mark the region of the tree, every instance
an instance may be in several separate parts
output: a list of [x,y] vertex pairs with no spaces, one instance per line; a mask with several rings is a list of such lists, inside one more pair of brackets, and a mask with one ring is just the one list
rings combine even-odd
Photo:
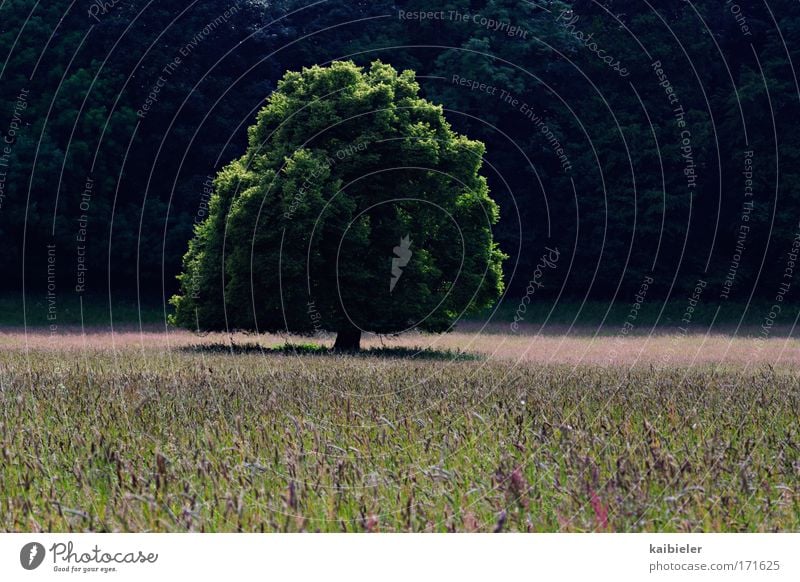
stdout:
[[500,214],[481,173],[484,145],[454,132],[439,107],[420,97],[413,71],[400,72],[376,60],[367,70],[347,61],[286,73],[249,130],[249,146],[244,156],[230,164],[217,176],[208,219],[197,228],[184,262],[180,294],[173,297],[175,324],[198,329],[238,329],[308,333],[335,330],[337,350],[359,350],[361,332],[396,333],[415,328],[437,332],[447,331],[462,314],[489,307],[503,291],[501,263],[505,257],[493,240],[492,228]]

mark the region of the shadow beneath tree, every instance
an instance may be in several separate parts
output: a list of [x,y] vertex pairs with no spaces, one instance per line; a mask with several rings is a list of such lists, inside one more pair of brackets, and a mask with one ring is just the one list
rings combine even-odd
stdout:
[[194,344],[176,349],[181,352],[188,353],[221,355],[226,354],[234,355],[247,354],[309,356],[337,358],[345,357],[364,358],[405,359],[424,361],[478,361],[486,358],[482,355],[469,353],[458,350],[435,350],[427,348],[387,347],[374,347],[346,353],[336,352],[326,346],[315,344],[292,344],[288,343],[270,346],[266,346],[256,343],[247,343],[241,344],[217,342],[205,344]]

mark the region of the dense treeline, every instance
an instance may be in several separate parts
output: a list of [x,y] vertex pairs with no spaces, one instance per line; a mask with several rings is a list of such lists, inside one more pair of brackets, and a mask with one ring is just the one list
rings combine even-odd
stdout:
[[[376,59],[416,71],[425,96],[441,105],[456,130],[486,142],[486,173],[502,214],[495,236],[508,256],[506,276],[513,297],[534,289],[539,294],[631,298],[644,289],[649,296],[690,296],[700,280],[707,301],[777,296],[793,279],[793,242],[800,228],[800,139],[793,125],[800,116],[800,94],[793,64],[800,46],[800,4],[790,1],[540,2],[513,0],[388,1],[122,0],[99,2],[7,0],[0,6],[0,225],[4,290],[18,292],[23,282],[30,293],[85,294],[117,293],[161,298],[171,295],[194,224],[206,217],[212,175],[246,150],[248,126],[284,71],[346,58],[363,65]],[[558,263],[536,269],[557,248]]]

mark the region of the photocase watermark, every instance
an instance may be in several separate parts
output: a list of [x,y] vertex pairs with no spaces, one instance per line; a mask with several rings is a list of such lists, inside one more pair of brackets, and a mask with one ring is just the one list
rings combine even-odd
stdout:
[[691,295],[688,299],[681,321],[682,324],[679,329],[680,334],[684,336],[688,333],[688,328],[692,321],[695,311],[703,292],[707,286],[707,280],[699,279],[696,284]]
[[786,298],[791,289],[795,271],[800,265],[798,258],[800,255],[800,222],[796,228],[797,228],[786,254],[786,260],[781,280],[774,296],[773,304],[769,309],[768,313],[764,316],[757,340],[757,345],[756,352],[760,352],[765,346],[765,342],[771,335],[772,329],[782,310]]
[[[195,226],[203,223],[207,218],[209,214],[209,206],[210,200],[213,194],[213,176],[207,176],[202,185],[200,201],[194,220]],[[188,289],[188,293],[191,298],[196,300],[200,298],[200,292],[202,280],[200,272],[196,269],[192,270],[191,279],[187,282]]]
[[547,271],[556,269],[560,256],[560,252],[558,248],[545,247],[545,252],[540,258],[535,268],[532,276],[526,288],[526,293],[522,298],[517,308],[512,322],[510,326],[511,331],[516,333],[519,329],[519,323],[523,321],[529,304],[538,290],[544,288],[543,278]]
[[26,570],[34,570],[41,565],[46,555],[45,549],[43,545],[37,542],[30,542],[23,546],[20,552],[20,565]]
[[400,244],[392,249],[395,256],[391,258],[391,276],[389,286],[390,293],[392,293],[403,273],[403,268],[407,266],[413,254],[410,248],[411,244],[410,235],[400,238]]
[[90,208],[92,195],[94,187],[94,181],[91,177],[87,177],[83,190],[80,196],[80,200],[79,207],[82,213],[77,220],[78,224],[78,230],[76,234],[76,251],[77,255],[76,268],[76,279],[75,292],[81,294],[85,292],[87,267],[86,254],[86,245],[88,234],[88,212]]
[[147,552],[139,550],[126,552],[122,551],[104,551],[98,544],[86,551],[77,550],[71,541],[66,543],[56,542],[47,551],[41,543],[31,542],[24,545],[21,550],[19,557],[21,566],[26,570],[34,570],[41,566],[48,555],[52,558],[52,571],[60,573],[115,573],[121,570],[120,566],[141,565],[155,564],[159,557],[159,553]]
[[742,10],[741,6],[732,0],[726,0],[726,3],[741,32],[745,36],[752,36],[752,34],[747,19]]
[[46,298],[46,314],[51,340],[56,340],[58,329],[57,321],[58,317],[57,310],[56,279],[56,244],[46,244],[47,254],[47,262],[46,271],[47,275]]
[[556,17],[556,22],[564,28],[567,33],[593,53],[612,70],[616,72],[620,77],[628,77],[631,73],[621,64],[620,60],[609,54],[605,49],[600,47],[594,37],[594,33],[585,34],[582,30],[575,28],[580,18],[572,9],[565,9]]
[[[284,213],[284,218],[290,221],[306,196],[309,190],[316,182],[320,174],[320,170],[314,169],[308,174],[306,178],[292,197],[287,209]],[[341,148],[326,158],[329,169],[356,154],[368,150],[368,142],[360,142],[355,144],[350,144]]]
[[117,4],[121,3],[122,0],[94,0],[87,10],[87,13],[89,17],[94,19],[97,23],[101,22],[99,16],[108,14]]
[[754,194],[753,183],[753,163],[754,153],[751,149],[744,153],[743,175],[745,179],[744,194],[744,200],[741,207],[740,220],[734,253],[731,259],[728,271],[725,276],[720,294],[721,299],[728,299],[736,277],[741,261],[742,256],[745,250],[750,228],[749,224],[754,207],[754,202],[752,199]]
[[200,198],[200,202],[194,220],[194,224],[201,224],[207,219],[209,211],[209,205],[213,192],[213,177],[208,175],[202,185],[202,189]]
[[179,50],[179,54],[185,58],[191,55],[194,50],[222,25],[227,23],[230,18],[237,13],[240,9],[239,5],[234,4],[219,16],[209,23],[200,31],[185,45]]
[[233,5],[222,14],[209,23],[201,30],[186,44],[180,48],[176,56],[162,68],[161,74],[151,88],[143,104],[137,111],[137,116],[143,120],[158,101],[160,92],[168,84],[169,78],[173,76],[181,66],[184,58],[188,58],[198,46],[240,10],[239,6]]
[[527,39],[529,31],[522,27],[505,20],[500,20],[487,17],[477,13],[471,14],[454,10],[426,11],[410,11],[398,10],[398,19],[405,21],[415,21],[419,22],[430,21],[448,21],[460,23],[470,23],[492,32],[497,32],[502,33],[508,37],[515,38]]
[[611,364],[615,362],[624,339],[635,329],[640,311],[644,303],[651,285],[654,283],[654,277],[650,275],[645,275],[636,294],[623,324],[616,335],[612,349],[608,352],[607,363]]
[[[155,83],[151,88],[144,102],[137,112],[137,116],[141,119],[145,119],[150,110],[158,101],[160,91],[167,85],[167,79],[162,75],[160,75]],[[180,57],[176,57],[173,62],[170,63],[162,69],[162,72],[171,75],[178,68],[182,61],[181,61]]]
[[316,306],[316,302],[312,299],[307,302],[307,313],[312,323],[313,331],[313,337],[317,338],[328,339],[330,334],[325,331],[322,326],[322,316],[319,312]]
[[22,114],[27,108],[28,104],[29,90],[24,88],[20,91],[14,103],[11,120],[0,145],[0,209],[2,209],[6,198],[6,186],[8,169],[10,165],[10,160],[13,147],[22,128]]
[[659,85],[664,91],[669,103],[673,108],[673,116],[679,132],[679,145],[680,153],[683,164],[683,173],[686,179],[687,190],[694,190],[697,186],[697,177],[695,160],[693,155],[692,138],[691,131],[687,128],[686,114],[678,96],[659,59],[650,64],[652,69],[656,75]]
[[533,107],[523,100],[508,91],[481,81],[463,77],[453,73],[451,80],[452,84],[467,88],[471,91],[477,91],[492,96],[497,97],[500,101],[518,111],[536,127],[544,138],[550,145],[552,150],[561,164],[563,172],[567,173],[572,170],[571,162],[560,141],[541,115],[535,111]]

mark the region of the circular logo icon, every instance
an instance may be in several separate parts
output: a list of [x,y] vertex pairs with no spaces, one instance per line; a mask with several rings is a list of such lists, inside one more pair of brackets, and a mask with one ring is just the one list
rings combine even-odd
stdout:
[[45,547],[41,544],[36,542],[32,542],[24,545],[20,552],[20,562],[23,568],[27,570],[33,570],[40,566],[45,557]]

